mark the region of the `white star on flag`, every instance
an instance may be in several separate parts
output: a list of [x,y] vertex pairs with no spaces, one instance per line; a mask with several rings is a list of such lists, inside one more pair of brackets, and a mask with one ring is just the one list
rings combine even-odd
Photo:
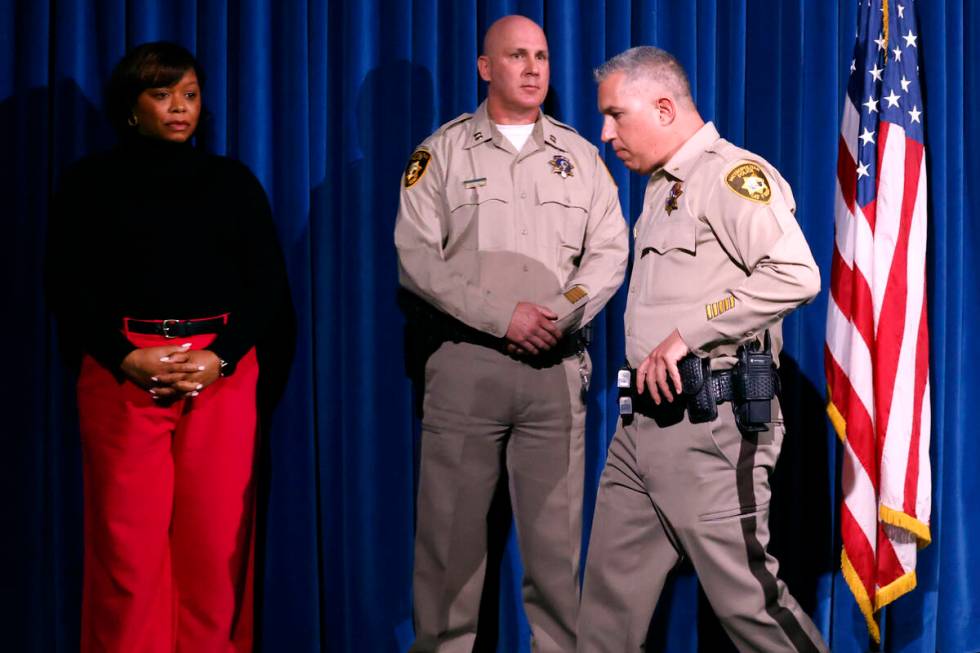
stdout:
[[877,67],[877,62],[874,66],[869,72],[875,80],[880,81],[882,80],[881,74],[883,71]]
[[885,38],[881,34],[878,39],[874,40],[874,41],[878,46],[879,50],[885,50],[887,44]]
[[858,178],[864,177],[869,175],[868,164],[863,162],[860,162],[857,168],[857,172]]
[[911,82],[903,76],[900,82],[903,92],[908,92],[909,88]]
[[898,107],[899,96],[895,95],[894,90],[892,90],[889,95],[883,98],[888,102],[887,106],[892,107]]
[[901,47],[897,47],[892,51],[894,55],[894,61],[899,62],[901,61],[902,52],[900,48]]
[[859,137],[862,142],[862,145],[866,145],[870,143],[874,143],[874,133],[869,130],[866,127],[864,131]]
[[918,123],[920,122],[921,111],[917,110],[917,106],[913,106],[913,109],[908,112],[910,116],[911,122]]
[[902,5],[897,5],[899,18],[903,18],[904,16],[904,6]]
[[911,28],[908,34],[902,37],[906,42],[906,46],[917,47],[916,42],[917,36],[912,33]]
[[869,112],[878,112],[877,104],[878,105],[877,99],[876,101],[873,96],[869,96],[868,101],[861,106],[866,106]]

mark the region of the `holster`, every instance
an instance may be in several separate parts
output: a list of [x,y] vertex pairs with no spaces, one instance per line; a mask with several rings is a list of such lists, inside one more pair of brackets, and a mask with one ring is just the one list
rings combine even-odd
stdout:
[[680,373],[682,382],[682,393],[687,400],[687,407],[689,419],[692,423],[701,423],[713,421],[718,415],[717,409],[718,399],[710,368],[710,359],[697,357],[689,353],[678,362],[678,369]]

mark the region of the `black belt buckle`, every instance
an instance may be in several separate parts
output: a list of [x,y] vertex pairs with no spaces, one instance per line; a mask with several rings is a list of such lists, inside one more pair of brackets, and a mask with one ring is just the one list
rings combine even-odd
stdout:
[[178,338],[180,334],[171,332],[171,329],[178,327],[180,324],[180,320],[174,319],[164,319],[161,323],[160,329],[163,336],[168,339]]

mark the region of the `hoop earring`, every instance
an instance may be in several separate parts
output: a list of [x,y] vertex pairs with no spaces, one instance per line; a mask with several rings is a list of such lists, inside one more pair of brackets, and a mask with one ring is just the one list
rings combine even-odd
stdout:
[[127,120],[127,124],[131,127],[136,127],[138,124],[138,119],[136,115],[135,114],[131,114],[129,118]]

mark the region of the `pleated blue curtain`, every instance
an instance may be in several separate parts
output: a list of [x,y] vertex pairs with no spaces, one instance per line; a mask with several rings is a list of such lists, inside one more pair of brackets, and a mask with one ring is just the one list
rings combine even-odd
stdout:
[[[597,143],[600,129],[591,69],[631,45],[654,44],[674,52],[688,69],[700,110],[727,138],[759,153],[778,167],[795,188],[799,220],[828,282],[839,118],[854,35],[856,3],[794,0],[645,0],[213,1],[0,0],[0,231],[3,235],[4,342],[2,474],[0,613],[10,651],[69,651],[77,649],[81,537],[80,470],[71,373],[60,358],[43,301],[41,273],[49,191],[66,164],[112,141],[100,113],[102,84],[125,49],[146,40],[175,39],[196,53],[208,75],[203,97],[210,114],[204,139],[214,151],[239,158],[254,170],[269,193],[286,256],[298,321],[297,350],[289,387],[264,438],[260,639],[266,651],[402,651],[411,640],[411,565],[418,435],[412,392],[402,370],[401,318],[395,305],[396,263],[391,239],[400,173],[413,147],[443,122],[475,107],[484,94],[474,66],[485,27],[504,13],[523,13],[543,24],[551,42],[552,89],[546,109]],[[980,98],[977,70],[980,10],[971,0],[919,0],[920,60],[924,82],[930,205],[929,291],[933,370],[934,542],[920,554],[919,589],[885,611],[883,651],[980,651],[980,565],[969,555],[980,532],[976,519],[980,455],[972,417],[971,326],[977,316],[978,191],[980,131],[970,112]],[[868,644],[864,623],[838,571],[838,446],[822,413],[825,292],[785,322],[785,411],[790,434],[773,481],[772,548],[783,562],[782,575],[838,652],[864,651]],[[598,319],[592,351],[596,377],[589,400],[586,529],[591,525],[595,489],[616,419],[611,377],[623,358],[622,316],[625,300],[620,293]],[[678,568],[654,619],[650,651],[732,651],[688,567]],[[512,540],[503,559],[500,583],[498,651],[526,650],[529,636],[520,606],[520,563]],[[645,180],[629,174],[609,151],[605,155],[629,220],[638,217]],[[170,233],[161,225],[161,235],[192,248],[193,235]],[[160,266],[168,284],[194,283]]]

